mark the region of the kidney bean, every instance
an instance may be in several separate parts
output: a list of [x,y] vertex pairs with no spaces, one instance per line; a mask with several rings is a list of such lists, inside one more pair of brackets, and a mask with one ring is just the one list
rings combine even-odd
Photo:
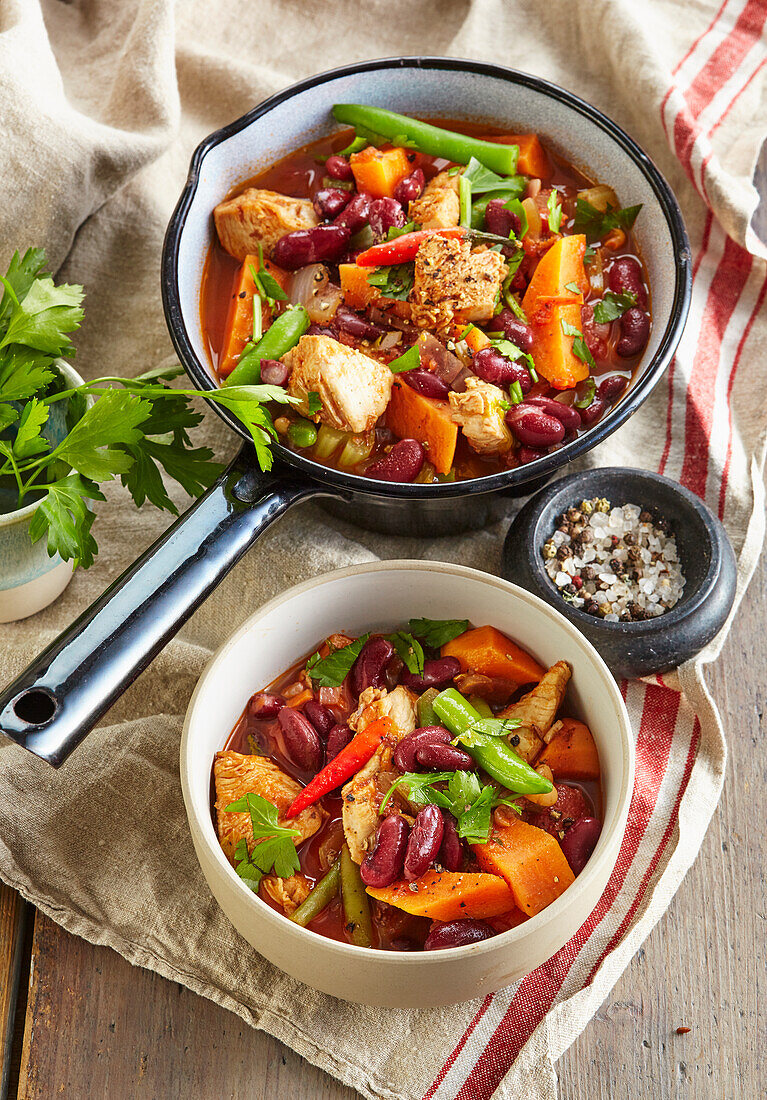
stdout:
[[368,220],[374,235],[382,240],[386,238],[389,229],[396,227],[400,228],[406,224],[406,217],[402,205],[395,198],[385,197],[374,200],[370,205]]
[[601,832],[601,824],[597,818],[584,817],[574,823],[560,841],[562,850],[574,874],[578,875],[584,868],[595,848]]
[[442,814],[437,806],[430,804],[419,811],[416,817],[408,839],[404,862],[404,876],[407,881],[414,881],[426,872],[438,855],[444,831],[444,824]]
[[412,439],[405,439],[395,444],[387,456],[371,464],[365,471],[368,477],[389,482],[412,482],[419,474],[425,459],[423,446],[417,441]]
[[539,449],[522,445],[518,448],[515,453],[518,463],[521,465],[527,464],[545,456],[546,452]]
[[446,771],[459,770],[470,770],[474,765],[472,757],[465,751],[449,744],[430,743],[422,746],[416,750],[416,759],[418,763],[428,770]]
[[641,265],[635,258],[628,256],[621,256],[614,260],[608,272],[608,283],[611,290],[616,293],[632,293],[636,294],[637,305],[645,309],[647,305],[647,293],[644,283],[644,278]]
[[410,689],[417,691],[423,691],[430,688],[442,688],[448,685],[461,670],[460,661],[454,657],[449,656],[424,660],[424,670],[422,674],[415,674],[405,670],[402,676],[401,682]]
[[530,398],[521,406],[517,406],[518,409],[531,405],[541,408],[546,414],[557,419],[568,429],[578,430],[581,426],[581,417],[578,409],[567,405],[554,399],[540,396]]
[[493,320],[493,331],[502,331],[506,337],[524,352],[530,352],[533,345],[533,333],[531,327],[514,315],[511,309],[505,307]]
[[623,358],[628,358],[638,355],[646,344],[649,337],[650,327],[650,320],[646,313],[636,307],[632,307],[623,314],[619,321],[621,336],[616,347],[617,354]]
[[286,706],[280,710],[277,719],[283,734],[286,752],[292,761],[300,768],[316,773],[322,764],[323,751],[318,733],[307,717],[296,710]]
[[611,325],[607,323],[597,323],[594,316],[594,308],[591,303],[583,303],[581,311],[581,328],[588,348],[595,360],[604,361],[608,355],[608,340],[611,330]]
[[283,386],[287,383],[290,373],[290,368],[278,360],[264,359],[260,363],[261,382],[272,385]]
[[527,464],[545,456],[546,452],[541,450],[523,445],[514,452],[518,462],[521,465]]
[[506,415],[506,420],[517,438],[521,443],[535,447],[545,447],[559,443],[563,440],[565,433],[565,428],[561,421],[532,406],[515,406]]
[[463,861],[463,847],[457,831],[455,819],[448,811],[442,811],[444,829],[442,841],[438,858],[438,862],[449,872],[455,872],[459,870]]
[[384,333],[385,329],[373,323],[344,305],[339,305],[333,318],[337,329],[345,332],[354,337],[361,339],[375,340]]
[[311,323],[306,331],[306,335],[324,335],[337,338],[337,334],[336,330],[328,326],[323,326],[315,323]]
[[334,220],[334,226],[348,228],[352,234],[364,227],[367,223],[372,200],[369,195],[355,194],[341,214]]
[[600,397],[596,397],[587,408],[580,410],[582,420],[584,427],[590,427],[599,420],[607,408],[607,404]]
[[388,886],[398,879],[403,869],[408,838],[408,826],[402,817],[397,814],[392,814],[383,819],[377,829],[375,848],[365,856],[360,866],[360,876],[366,886],[380,888]]
[[338,754],[349,742],[352,738],[353,734],[351,730],[347,725],[342,724],[338,724],[333,726],[328,735],[326,750],[326,763],[335,758]]
[[485,921],[470,919],[461,919],[443,923],[434,922],[424,943],[424,950],[435,950],[465,946],[485,940],[496,935],[495,929]]
[[425,368],[414,368],[414,369],[400,373],[403,380],[418,393],[426,397],[445,399],[449,393],[449,386],[433,372]]
[[488,382],[504,387],[509,386],[514,382],[519,382],[523,394],[528,392],[532,386],[532,381],[528,368],[521,363],[513,362],[493,347],[484,347],[472,357],[471,367],[478,376]]
[[506,209],[504,199],[492,199],[487,204],[485,212],[485,226],[488,232],[508,238],[512,230],[517,236],[521,229],[521,222],[518,215]]
[[325,166],[326,175],[332,178],[341,180],[348,181],[353,179],[353,171],[349,161],[345,157],[335,154],[327,158]]
[[604,378],[598,386],[598,391],[599,397],[606,401],[613,401],[623,394],[628,384],[628,379],[620,375],[611,375]]
[[276,718],[281,708],[285,706],[285,699],[280,695],[264,692],[260,692],[253,695],[249,701],[247,709],[250,717],[259,720],[267,721]]
[[425,185],[425,177],[422,169],[417,168],[408,176],[403,178],[396,186],[394,192],[394,198],[403,205],[419,198]]
[[317,192],[313,200],[313,207],[319,218],[332,220],[342,212],[352,199],[352,193],[346,190],[338,188],[326,188]]
[[303,712],[320,735],[323,740],[326,740],[331,730],[336,723],[335,717],[330,709],[315,700],[310,700],[303,706]]
[[351,234],[351,230],[337,221],[332,225],[323,225],[307,230],[300,230],[286,234],[277,241],[273,249],[273,257],[275,264],[289,270],[294,270],[312,263],[338,260],[346,250]]
[[380,688],[384,686],[384,673],[386,666],[394,655],[395,649],[391,642],[380,636],[368,639],[351,668],[349,684],[352,691],[357,697],[368,687]]
[[423,746],[437,744],[448,745],[451,739],[451,734],[444,727],[438,726],[420,727],[400,740],[393,751],[392,759],[396,767],[402,771],[414,771],[417,761],[416,754]]

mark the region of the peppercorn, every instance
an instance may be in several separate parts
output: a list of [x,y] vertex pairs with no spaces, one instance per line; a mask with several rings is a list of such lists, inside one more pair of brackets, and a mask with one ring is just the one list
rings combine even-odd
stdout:
[[616,558],[610,559],[610,567],[615,575],[621,576],[625,571],[625,563]]
[[578,590],[580,590],[583,584],[583,581],[580,575],[575,575],[572,579],[572,585]]
[[582,578],[587,581],[591,581],[595,579],[597,574],[595,568],[589,565],[587,565],[582,568],[581,574]]
[[620,543],[620,538],[616,535],[611,535],[611,546],[614,548],[618,547]]
[[624,534],[624,542],[626,546],[633,546],[636,542],[636,537],[633,532],[629,531]]
[[588,613],[592,615],[599,615],[600,605],[596,601],[590,600],[584,606],[584,610]]
[[631,546],[628,551],[627,557],[629,561],[633,562],[637,562],[641,560],[641,551],[639,547],[635,546]]
[[544,558],[549,559],[554,559],[557,555],[557,548],[553,540],[549,540],[544,544],[543,553]]
[[581,512],[584,516],[588,516],[592,514],[594,510],[594,502],[591,500],[583,500],[580,504],[579,508]]
[[585,544],[589,544],[593,541],[594,537],[593,532],[590,527],[585,527],[583,531],[580,536],[581,542]]
[[639,519],[640,523],[647,524],[652,522],[652,514],[648,511],[645,510],[640,513]]
[[571,555],[571,551],[569,545],[564,544],[559,547],[556,553],[556,557],[561,563],[568,559]]
[[605,498],[600,498],[596,503],[595,507],[597,512],[607,513],[611,510],[611,506],[609,501]]
[[577,590],[575,586],[571,583],[563,587],[562,592],[570,596],[574,596],[577,594]]
[[575,507],[570,507],[567,512],[567,519],[574,523],[579,522],[582,518],[581,512]]
[[661,532],[665,534],[669,533],[670,527],[669,522],[665,518],[661,518],[656,521],[655,527]]
[[629,622],[633,621],[633,617],[630,611],[627,608],[620,616],[620,620],[625,622]]

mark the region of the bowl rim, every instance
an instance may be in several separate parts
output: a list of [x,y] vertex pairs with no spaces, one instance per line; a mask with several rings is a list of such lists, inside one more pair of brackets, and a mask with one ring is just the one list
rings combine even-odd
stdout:
[[544,511],[549,510],[559,496],[581,481],[616,475],[629,478],[636,483],[648,482],[663,485],[673,496],[677,497],[688,514],[696,514],[704,529],[710,558],[707,570],[697,587],[683,593],[676,605],[657,618],[632,622],[618,622],[606,621],[562,601],[564,608],[560,613],[576,625],[581,624],[596,634],[631,637],[664,633],[678,626],[697,613],[710,597],[717,584],[722,565],[722,546],[719,538],[714,537],[712,530],[727,537],[721,522],[698,496],[684,486],[670,478],[652,471],[629,467],[610,466],[593,468],[568,474],[540,490],[524,507],[512,523],[512,528],[524,510],[529,508],[525,551],[528,557],[534,582],[553,597],[558,596],[558,591],[546,573],[537,550],[537,533],[543,518]]
[[[196,355],[189,336],[179,296],[179,251],[187,215],[198,186],[204,160],[209,152],[287,100],[335,79],[388,69],[441,70],[467,72],[527,87],[557,101],[561,106],[583,116],[604,131],[643,174],[653,192],[671,236],[675,255],[674,292],[669,318],[658,347],[640,379],[593,428],[556,451],[523,466],[463,481],[430,484],[382,483],[323,465],[293,452],[275,440],[274,455],[312,478],[344,490],[407,499],[439,499],[485,493],[526,483],[553,473],[606,439],[636,411],[654,389],[672,359],[683,333],[690,307],[692,278],[690,245],[679,205],[668,183],[647,153],[611,118],[581,98],[549,81],[509,67],[468,59],[424,55],[381,58],[338,67],[303,79],[272,95],[234,121],[208,135],[193,152],[187,181],[169,222],[164,241],[161,266],[161,286],[163,307],[172,343],[189,377],[202,389],[213,390],[217,386]],[[240,435],[248,439],[247,432],[231,412],[209,401],[216,412]]]
[[604,828],[597,846],[602,848],[601,859],[590,861],[568,889],[544,910],[514,928],[483,941],[457,948],[401,953],[362,947],[322,937],[322,947],[342,959],[385,958],[395,966],[433,965],[450,957],[480,955],[517,942],[565,916],[601,871],[602,863],[617,840],[610,876],[614,869],[623,839],[634,786],[635,748],[627,708],[616,682],[604,661],[592,644],[568,619],[540,597],[503,578],[467,566],[416,559],[399,559],[368,562],[333,570],[289,588],[258,608],[214,653],[197,682],[186,711],[180,745],[180,777],[188,824],[217,866],[253,909],[255,917],[267,921],[280,933],[312,938],[305,942],[317,945],[318,933],[295,924],[254,894],[237,875],[214,836],[212,841],[198,817],[193,813],[189,777],[195,766],[194,740],[192,726],[198,701],[215,669],[254,627],[259,620],[290,600],[328,584],[364,573],[376,573],[390,570],[437,572],[456,578],[478,581],[513,595],[541,612],[576,641],[589,658],[615,704],[622,761],[619,791],[614,821],[608,834]]

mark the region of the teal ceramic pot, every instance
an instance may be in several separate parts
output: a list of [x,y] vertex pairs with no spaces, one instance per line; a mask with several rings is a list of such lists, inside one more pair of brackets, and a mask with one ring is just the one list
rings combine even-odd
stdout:
[[[33,544],[30,535],[30,525],[43,497],[15,510],[5,511],[10,497],[3,489],[0,498],[0,623],[7,623],[25,618],[41,610],[50,604],[64,591],[73,574],[72,561],[62,561],[59,555],[49,556],[44,537]],[[45,435],[55,446],[67,435],[66,419],[69,402],[63,400],[51,406],[51,413]],[[56,364],[70,389],[83,384],[83,378],[67,363],[60,359]]]

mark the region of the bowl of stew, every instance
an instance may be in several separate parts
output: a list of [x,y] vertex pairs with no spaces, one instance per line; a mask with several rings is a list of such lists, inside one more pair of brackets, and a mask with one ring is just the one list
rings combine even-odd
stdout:
[[677,202],[650,159],[606,116],[565,91],[525,74],[472,62],[425,58],[364,63],[311,78],[278,95],[202,143],[166,238],[163,293],[171,335],[186,369],[204,387],[269,384],[278,398],[268,408],[275,454],[326,486],[360,493],[360,499],[330,506],[370,526],[402,531],[415,510],[400,502],[444,501],[454,526],[487,523],[482,506],[456,507],[457,499],[497,491],[522,492],[606,437],[640,405],[662,374],[681,335],[689,304],[689,248]]
[[633,743],[623,700],[603,661],[578,631],[543,601],[508,582],[456,565],[402,561],[353,567],[319,577],[282,594],[251,617],[215,655],[189,702],[181,748],[181,783],[195,850],[211,891],[240,934],[267,959],[306,984],[351,1001],[400,1007],[458,1002],[501,988],[545,962],[575,933],[598,902],[613,868],[623,836],[633,785]]

